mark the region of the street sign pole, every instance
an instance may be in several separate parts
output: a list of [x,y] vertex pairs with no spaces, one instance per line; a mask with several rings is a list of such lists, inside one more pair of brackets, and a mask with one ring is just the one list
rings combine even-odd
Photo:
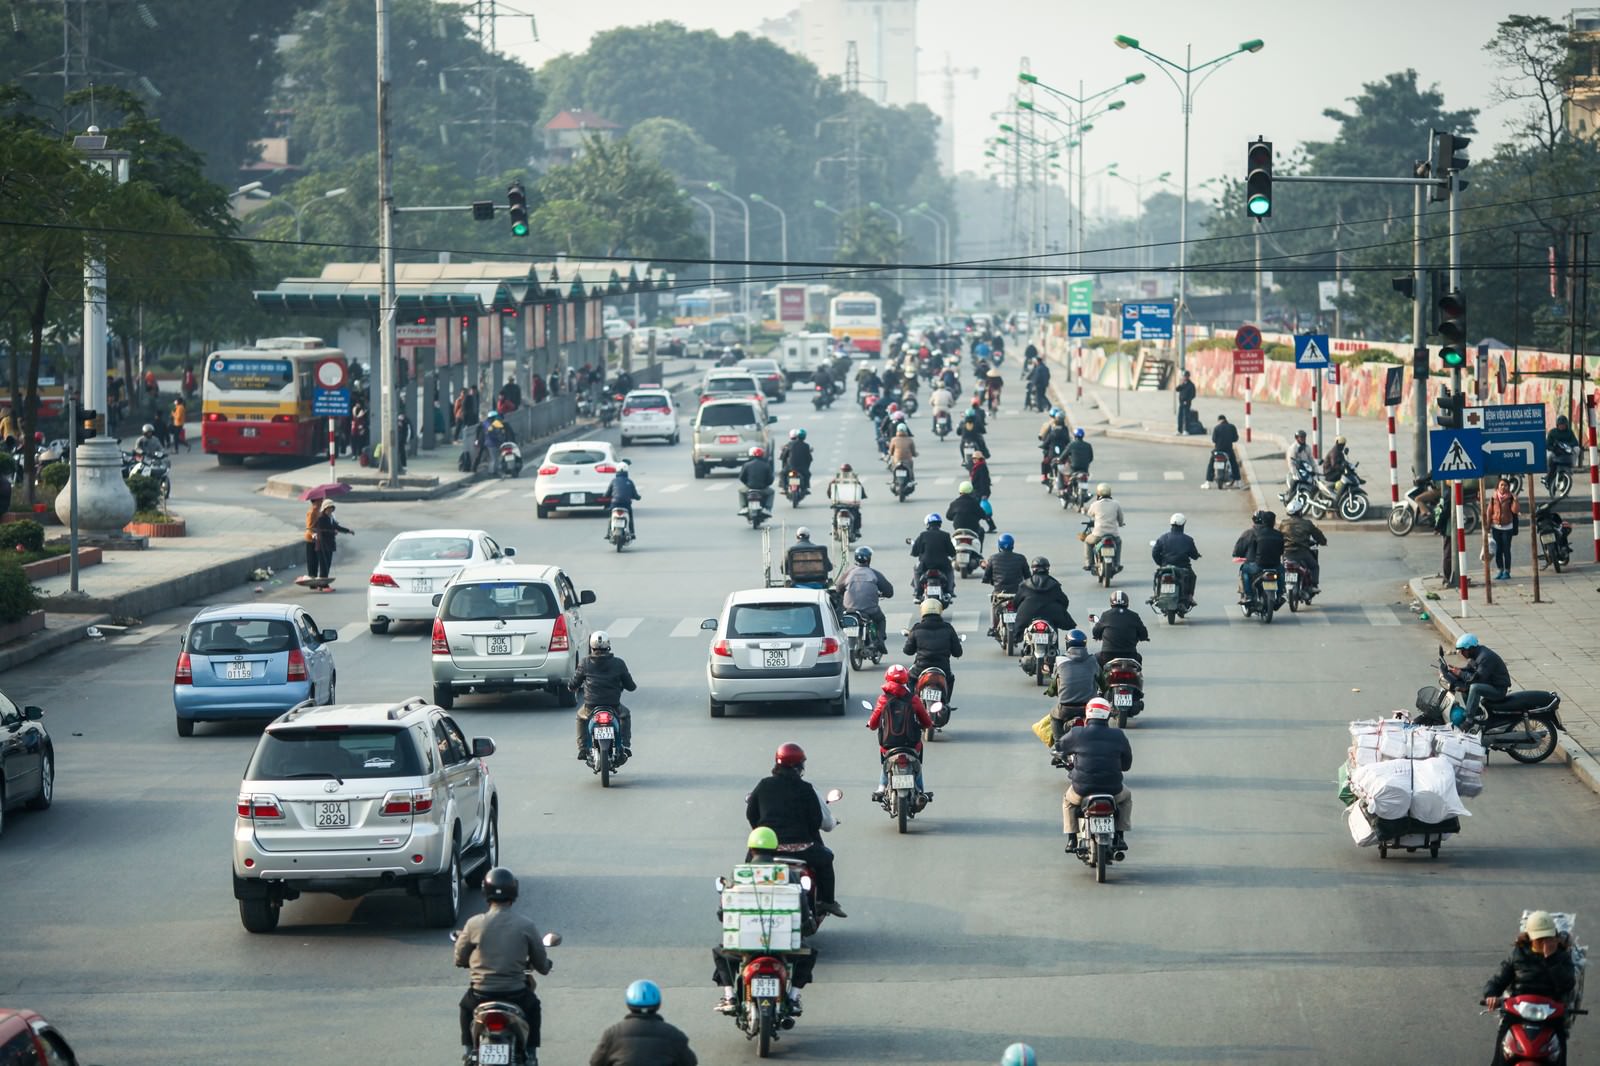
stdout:
[[1342,436],[1342,370],[1336,362],[1331,369],[1335,391],[1335,437]]
[[1252,410],[1253,378],[1246,376],[1245,381],[1245,404],[1244,411],[1245,443],[1251,443],[1252,439],[1251,418]]
[[1487,502],[1489,499],[1488,478],[1480,478],[1479,486],[1480,492],[1480,510],[1484,512],[1485,518],[1480,520],[1481,548],[1480,552],[1483,562],[1485,599],[1486,605],[1493,605],[1492,583],[1490,565],[1490,543],[1491,539],[1490,524],[1486,519]]
[[327,420],[327,450],[329,466],[329,484],[336,483],[336,419],[330,416]]
[[1386,408],[1387,414],[1386,421],[1388,444],[1388,453],[1389,475],[1391,490],[1391,506],[1398,506],[1399,499],[1397,465],[1396,434],[1396,407],[1391,405]]
[[1321,384],[1322,376],[1320,372],[1315,372],[1313,384],[1313,404],[1312,417],[1313,439],[1313,461],[1320,461],[1322,449],[1322,434],[1321,423],[1322,401]]
[[1463,502],[1463,492],[1462,479],[1453,481],[1453,503],[1451,519],[1452,534],[1456,547],[1456,574],[1459,587],[1460,607],[1460,617],[1466,619],[1468,611],[1468,577],[1465,570],[1466,555],[1464,526],[1459,517]]
[[1588,458],[1590,486],[1591,518],[1595,561],[1600,564],[1600,448],[1597,448],[1597,408],[1600,408],[1600,390],[1586,397]]
[[1537,503],[1536,498],[1538,477],[1531,475],[1527,478],[1529,497],[1531,567],[1533,578],[1533,603],[1540,603],[1540,556],[1542,548],[1535,520],[1537,513]]

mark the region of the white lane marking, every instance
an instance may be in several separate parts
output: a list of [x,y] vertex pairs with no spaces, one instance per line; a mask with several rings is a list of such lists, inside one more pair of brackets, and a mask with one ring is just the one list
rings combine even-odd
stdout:
[[656,491],[663,494],[670,493],[674,493],[682,490],[687,487],[685,483],[678,483],[665,486]]
[[127,645],[143,644],[155,638],[169,633],[179,627],[180,623],[168,623],[148,626],[139,628],[132,633],[118,640],[118,644]]
[[703,617],[689,616],[681,619],[668,636],[676,638],[700,636],[703,632],[700,628]]
[[1333,625],[1333,619],[1328,613],[1319,611],[1304,611],[1295,613],[1295,617],[1303,623],[1329,625]]
[[1381,607],[1370,605],[1363,605],[1363,612],[1367,618],[1369,624],[1376,626],[1397,626],[1402,624],[1389,607]]
[[365,622],[358,622],[345,626],[339,627],[339,638],[338,643],[340,650],[348,646],[351,642],[369,635],[371,630]]
[[412,634],[414,635],[405,635],[395,636],[391,638],[393,642],[418,642],[423,639],[421,635]]
[[483,499],[495,499],[510,494],[510,489],[501,488],[483,493],[482,496]]
[[707,493],[714,493],[722,490],[723,486],[718,484],[712,484],[704,487],[703,491]]
[[1117,478],[1120,481],[1137,481],[1139,477],[1138,471],[1122,471],[1118,473]]
[[1183,471],[1172,470],[1164,471],[1163,477],[1166,481],[1178,481],[1185,480],[1185,475]]
[[956,478],[949,476],[948,476],[935,479],[934,484],[939,485],[952,485],[956,483]]
[[613,639],[624,639],[630,636],[644,619],[637,617],[617,618],[607,626],[603,627]]
[[480,494],[493,485],[495,483],[488,481],[483,481],[471,486],[462,494],[463,498],[474,497]]

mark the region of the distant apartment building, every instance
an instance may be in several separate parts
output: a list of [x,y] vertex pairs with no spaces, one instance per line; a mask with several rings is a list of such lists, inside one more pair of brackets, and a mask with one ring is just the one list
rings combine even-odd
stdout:
[[802,0],[797,8],[781,18],[764,20],[756,32],[789,51],[806,57],[825,75],[844,76],[849,42],[855,42],[863,95],[880,103],[898,106],[916,102],[918,65],[916,37],[917,0]]
[[1574,8],[1568,17],[1572,54],[1571,79],[1567,98],[1566,127],[1573,136],[1593,140],[1600,135],[1600,7]]
[[574,108],[560,111],[544,126],[544,143],[548,161],[552,164],[569,162],[581,154],[591,136],[606,141],[617,139],[622,129],[620,125],[593,113]]

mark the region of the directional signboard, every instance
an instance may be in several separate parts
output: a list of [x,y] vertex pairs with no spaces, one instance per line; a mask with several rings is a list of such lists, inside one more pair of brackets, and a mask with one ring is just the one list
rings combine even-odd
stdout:
[[1545,430],[1545,407],[1540,404],[1519,404],[1482,407],[1483,468],[1486,475],[1542,472],[1546,469]]
[[1067,311],[1069,315],[1081,314],[1086,316],[1092,314],[1093,293],[1094,283],[1093,278],[1071,281],[1067,287]]
[[1037,316],[1044,317],[1051,314],[1051,304],[1047,302],[1036,302],[1034,306],[1034,312]]
[[1430,431],[1431,476],[1435,480],[1456,480],[1481,478],[1483,471],[1482,432],[1476,429],[1444,429]]
[[1091,335],[1091,317],[1088,313],[1080,314],[1074,313],[1067,316],[1068,329],[1067,333],[1069,337],[1087,337]]
[[1158,303],[1127,303],[1122,306],[1122,340],[1169,340],[1173,338],[1173,324],[1174,304],[1170,302]]
[[1294,337],[1295,357],[1295,364],[1298,369],[1324,369],[1331,365],[1329,338],[1327,334],[1299,334]]

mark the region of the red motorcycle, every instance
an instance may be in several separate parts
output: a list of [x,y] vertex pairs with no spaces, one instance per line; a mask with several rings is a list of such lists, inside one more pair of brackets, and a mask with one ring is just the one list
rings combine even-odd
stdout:
[[1538,995],[1514,995],[1499,999],[1494,1009],[1503,1017],[1504,1033],[1500,1036],[1499,1055],[1508,1066],[1529,1066],[1533,1064],[1561,1062],[1564,1058],[1563,1042],[1566,1036],[1569,1015],[1586,1014],[1583,1010],[1569,1010],[1566,1004],[1556,999]]
[[933,727],[925,730],[924,742],[932,743],[937,731],[948,726],[952,709],[947,701],[949,688],[945,672],[935,667],[927,667],[919,673],[915,686],[915,694],[921,701],[933,723]]

